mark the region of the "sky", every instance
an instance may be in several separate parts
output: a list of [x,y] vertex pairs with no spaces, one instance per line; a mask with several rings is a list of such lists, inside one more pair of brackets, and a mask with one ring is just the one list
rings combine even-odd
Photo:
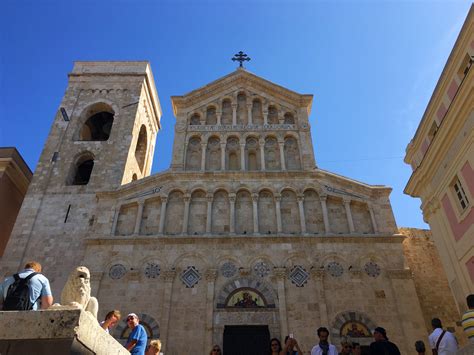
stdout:
[[252,58],[245,66],[248,71],[301,94],[313,94],[314,98],[310,120],[317,167],[369,184],[386,185],[394,188],[390,198],[398,226],[428,228],[423,221],[419,200],[402,194],[412,169],[403,162],[406,146],[413,137],[471,5],[470,1],[392,1],[242,0],[238,1],[170,0],[85,0],[79,1],[57,0],[2,0],[0,4],[0,146],[15,146],[33,171],[36,165],[67,85],[67,76],[76,60],[150,60],[163,113],[162,128],[157,139],[152,174],[168,169],[170,164],[175,121],[169,96],[185,94],[234,71],[237,65],[229,59],[241,49]]

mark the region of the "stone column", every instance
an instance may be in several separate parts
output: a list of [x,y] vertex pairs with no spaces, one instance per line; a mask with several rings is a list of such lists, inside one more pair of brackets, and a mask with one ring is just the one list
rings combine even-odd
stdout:
[[120,211],[120,206],[115,206],[114,211],[112,227],[111,232],[111,236],[114,236],[115,234],[118,221],[118,219]]
[[188,195],[186,195],[183,197],[184,201],[184,215],[182,229],[182,233],[185,234],[186,234],[188,229],[189,213],[189,209],[191,197]]
[[252,194],[253,212],[253,224],[254,234],[258,234],[259,232],[258,213],[258,194]]
[[232,107],[232,111],[233,109],[232,116],[232,124],[235,125],[237,124],[237,104],[233,104],[231,105]]
[[259,139],[260,154],[261,166],[261,171],[265,171],[265,160],[264,147],[265,143],[264,139]]
[[350,234],[355,232],[350,205],[350,200],[348,199],[343,199],[343,202],[345,209],[349,227]]
[[182,163],[185,170],[186,170],[187,167],[186,166],[187,153],[188,141],[186,141],[184,145],[183,158],[183,159]]
[[324,277],[325,271],[321,269],[311,269],[310,274],[315,283],[317,301],[319,309],[320,317],[320,322],[321,326],[329,327],[328,314],[325,294]]
[[379,232],[378,231],[378,229],[377,225],[373,208],[372,204],[369,204],[368,207],[371,220],[374,232],[375,233]]
[[164,233],[165,221],[166,213],[167,201],[167,197],[161,197],[161,204],[160,219],[159,230],[159,234],[163,234]]
[[211,233],[212,221],[212,209],[213,195],[207,195],[207,211],[206,228],[206,232],[207,234]]
[[328,216],[327,206],[326,203],[327,199],[327,195],[326,194],[322,194],[320,195],[321,207],[322,205],[323,218],[325,229],[325,234],[330,233],[330,226]]
[[222,111],[216,111],[217,121],[217,125],[221,125],[221,123]]
[[278,112],[278,116],[279,124],[284,124],[284,115],[282,111],[280,109]]
[[285,339],[284,338],[288,333],[287,308],[286,305],[285,284],[284,282],[287,275],[286,268],[282,267],[274,268],[274,274],[277,280],[277,288],[279,304],[280,327],[281,335],[281,339]]
[[163,341],[164,345],[164,350],[167,351],[166,347],[168,343],[169,327],[169,321],[171,305],[173,282],[175,278],[176,274],[176,270],[164,270],[161,275],[164,281],[164,286],[162,306],[161,316],[160,323],[160,337]]
[[138,201],[138,209],[136,218],[135,222],[134,231],[134,235],[138,235],[140,232],[140,227],[143,214],[144,205],[144,201],[143,200],[139,200],[141,201]]
[[281,164],[281,168],[283,171],[286,170],[286,166],[284,152],[284,142],[280,141],[278,143],[279,147],[280,157]]
[[249,125],[253,124],[252,109],[252,103],[248,103],[250,104],[247,104],[248,123]]
[[297,196],[299,210],[300,220],[301,233],[305,234],[306,232],[306,226],[304,208],[304,195],[302,194]]
[[275,197],[275,207],[276,211],[277,227],[277,232],[280,233],[282,232],[281,210],[280,205],[281,199],[281,195],[279,194],[278,193]]
[[201,148],[202,152],[201,159],[201,171],[205,171],[206,156],[207,144],[208,143],[201,143]]
[[221,151],[221,171],[225,171],[225,165],[226,147],[226,142],[222,142],[220,143]]
[[265,110],[263,111],[264,125],[266,125],[268,124],[268,110]]
[[235,207],[236,195],[234,194],[229,194],[230,212],[230,233],[233,234],[235,233]]
[[239,170],[244,171],[245,171],[245,143],[240,143],[240,151],[241,169]]
[[208,269],[205,273],[205,278],[207,282],[206,305],[206,316],[205,341],[204,348],[202,353],[206,354],[211,348],[213,344],[213,336],[212,332],[213,328],[213,318],[214,300],[215,286],[215,282],[217,275],[217,269]]

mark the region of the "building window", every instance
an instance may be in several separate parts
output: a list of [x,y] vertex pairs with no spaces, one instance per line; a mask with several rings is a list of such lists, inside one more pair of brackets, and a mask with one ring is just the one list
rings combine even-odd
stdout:
[[460,206],[461,210],[462,211],[466,210],[469,205],[469,201],[463,187],[461,182],[457,176],[454,180],[453,185],[454,192],[459,206]]
[[109,138],[114,119],[114,115],[109,112],[99,112],[88,118],[88,119],[83,126],[80,133],[80,140],[87,141],[107,141]]

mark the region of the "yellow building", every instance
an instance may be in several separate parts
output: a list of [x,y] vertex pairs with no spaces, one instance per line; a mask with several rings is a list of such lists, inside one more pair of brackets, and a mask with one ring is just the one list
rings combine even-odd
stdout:
[[430,226],[447,275],[452,292],[461,311],[465,309],[465,298],[467,294],[474,293],[474,147],[474,71],[473,67],[474,55],[474,10],[472,6],[415,134],[406,151],[405,162],[411,165],[413,171],[404,192],[411,196],[421,198],[424,219]]

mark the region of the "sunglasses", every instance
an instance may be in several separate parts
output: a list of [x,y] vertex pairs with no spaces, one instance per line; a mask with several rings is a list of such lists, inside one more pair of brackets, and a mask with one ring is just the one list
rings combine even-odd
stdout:
[[134,317],[127,317],[127,321],[134,320]]

